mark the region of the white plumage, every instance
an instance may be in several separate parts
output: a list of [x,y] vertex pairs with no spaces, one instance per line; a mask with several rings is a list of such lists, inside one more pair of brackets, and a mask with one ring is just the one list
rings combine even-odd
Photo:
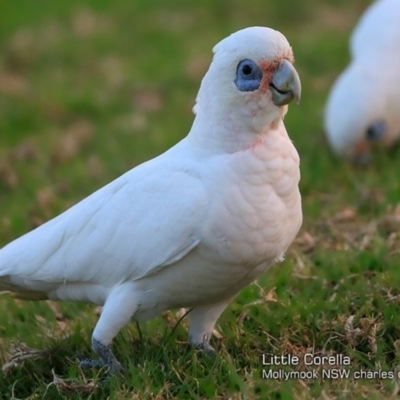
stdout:
[[190,342],[212,352],[208,343],[216,320],[229,302],[239,291],[275,262],[280,260],[299,230],[302,221],[301,200],[298,188],[299,176],[299,157],[285,130],[283,120],[289,101],[300,96],[300,81],[294,68],[291,48],[283,35],[269,28],[255,27],[239,31],[220,42],[214,49],[214,59],[202,82],[195,108],[196,119],[188,136],[164,154],[131,170],[57,217],[11,243],[0,250],[0,289],[13,291],[21,298],[89,301],[104,307],[93,334],[93,348],[114,373],[120,368],[109,347],[113,338],[132,317],[138,320],[150,318],[164,310],[179,307],[190,307]]
[[325,110],[325,129],[329,142],[336,153],[353,160],[362,162],[368,160],[371,144],[376,143],[388,146],[400,138],[400,40],[400,0],[378,0],[370,6],[362,16],[352,35],[350,43],[351,57],[351,62],[332,87]]

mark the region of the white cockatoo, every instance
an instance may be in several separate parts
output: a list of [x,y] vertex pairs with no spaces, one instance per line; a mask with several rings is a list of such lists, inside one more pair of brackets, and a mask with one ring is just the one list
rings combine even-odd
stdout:
[[351,61],[349,65],[336,81],[330,93],[325,110],[325,132],[333,150],[338,154],[353,161],[362,163],[369,160],[371,143],[377,143],[388,147],[400,138],[400,0],[378,0],[370,6],[362,16],[352,35],[350,43]]
[[[216,320],[234,296],[275,262],[280,261],[299,230],[302,222],[301,199],[299,191],[299,156],[286,131],[283,120],[291,100],[300,98],[300,80],[294,67],[292,50],[286,38],[280,32],[264,27],[252,27],[238,31],[216,45],[212,63],[201,84],[194,110],[196,116],[188,136],[163,154],[131,170],[55,218],[0,249],[0,290],[7,290],[24,299],[41,299],[85,301],[104,306],[92,337],[92,345],[100,360],[113,374],[122,368],[110,349],[112,340],[131,319],[146,320],[165,310],[181,307],[189,307],[190,342],[209,352],[214,352],[209,342]],[[84,360],[82,366],[99,365],[99,360]]]

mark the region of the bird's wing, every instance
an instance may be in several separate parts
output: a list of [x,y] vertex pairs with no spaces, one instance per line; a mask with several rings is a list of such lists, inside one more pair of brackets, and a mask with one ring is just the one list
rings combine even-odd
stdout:
[[400,39],[400,26],[399,22],[400,16],[400,5],[398,0],[379,0],[371,4],[361,17],[351,36],[350,45],[351,54],[353,58],[359,59],[372,57],[372,59],[377,58],[382,62],[380,58],[382,54],[390,59],[392,56],[396,57],[398,46]]
[[112,285],[127,279],[134,280],[153,273],[176,262],[183,257],[199,243],[200,239],[198,228],[205,212],[208,199],[200,179],[189,168],[177,165],[175,161],[163,162],[155,159],[130,171],[93,194],[62,214],[6,246],[0,250],[0,287],[4,288],[6,281],[26,282],[26,290],[32,290],[33,281],[39,285],[34,290],[42,291],[51,290],[55,284],[70,282],[89,282]]

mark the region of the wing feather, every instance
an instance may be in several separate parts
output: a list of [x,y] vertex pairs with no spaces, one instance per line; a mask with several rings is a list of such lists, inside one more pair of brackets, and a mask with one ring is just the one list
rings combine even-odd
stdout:
[[74,206],[62,214],[9,244],[0,250],[0,288],[15,290],[15,285],[26,290],[49,291],[62,284],[76,282],[85,282],[110,286],[128,279],[134,280],[156,273],[181,259],[200,242],[199,226],[205,212],[208,199],[200,178],[193,172],[189,162],[177,161],[164,155],[133,169]]

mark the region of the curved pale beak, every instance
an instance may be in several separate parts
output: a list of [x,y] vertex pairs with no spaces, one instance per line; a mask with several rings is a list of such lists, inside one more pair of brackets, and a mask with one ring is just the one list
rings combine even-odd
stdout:
[[270,91],[271,89],[273,103],[278,106],[282,106],[288,104],[294,98],[298,104],[301,96],[301,84],[299,76],[296,70],[292,64],[287,60],[283,60],[279,68],[277,69],[272,77],[270,85]]

